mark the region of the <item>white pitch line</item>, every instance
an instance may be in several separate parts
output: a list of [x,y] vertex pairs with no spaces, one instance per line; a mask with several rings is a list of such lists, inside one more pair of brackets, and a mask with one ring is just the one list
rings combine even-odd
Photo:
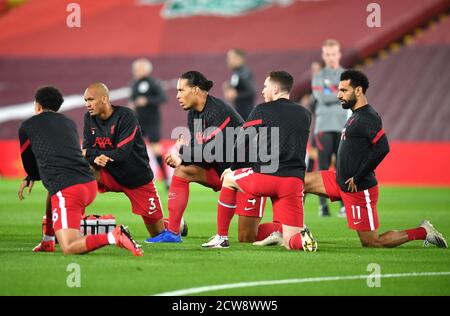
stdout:
[[418,277],[431,276],[443,276],[450,275],[450,271],[445,272],[417,272],[393,274],[383,274],[379,275],[373,274],[362,275],[344,276],[319,277],[313,278],[288,279],[280,280],[271,280],[263,281],[245,282],[216,285],[198,287],[154,294],[154,296],[176,296],[196,294],[207,292],[229,289],[273,285],[300,283],[311,283],[333,281],[353,280],[360,279],[374,278],[378,277],[383,278]]

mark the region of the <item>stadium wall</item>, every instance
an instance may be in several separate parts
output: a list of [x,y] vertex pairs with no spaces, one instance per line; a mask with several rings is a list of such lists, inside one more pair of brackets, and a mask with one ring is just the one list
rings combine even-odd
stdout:
[[[381,184],[398,185],[413,185],[436,186],[450,186],[450,142],[404,142],[394,141],[390,143],[391,151],[377,170],[377,176]],[[2,158],[0,161],[0,173],[1,177],[14,178],[23,177],[25,173],[22,166],[20,155],[20,147],[18,141],[14,140],[0,140],[0,149],[2,153]],[[167,150],[173,144],[168,139],[162,143]]]

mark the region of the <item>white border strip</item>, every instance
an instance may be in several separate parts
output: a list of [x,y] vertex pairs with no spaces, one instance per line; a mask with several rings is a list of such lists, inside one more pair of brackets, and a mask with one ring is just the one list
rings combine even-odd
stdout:
[[222,206],[228,208],[233,208],[231,209],[237,208],[237,205],[232,205],[226,204],[222,202],[219,200],[218,199],[218,203]]
[[366,201],[366,205],[368,213],[368,217],[371,231],[374,231],[375,229],[374,224],[373,213],[371,205],[371,202],[369,190],[364,190],[364,193]]
[[57,195],[59,202],[59,206],[61,214],[61,218],[60,218],[62,225],[62,229],[68,229],[67,212],[67,210],[65,204],[65,199],[60,190],[59,192],[58,190]]
[[333,281],[353,280],[379,277],[384,278],[418,277],[431,276],[443,276],[450,275],[450,271],[445,272],[415,272],[409,273],[387,274],[376,275],[374,274],[347,276],[338,276],[324,277],[308,278],[294,279],[274,280],[262,281],[246,282],[207,286],[192,288],[155,294],[152,296],[178,296],[196,294],[207,292],[229,289],[261,286],[285,284],[302,283],[311,283]]
[[[3,106],[0,109],[0,124],[8,121],[15,120],[25,119],[30,117],[35,114],[34,111],[34,102],[19,103],[21,104]],[[84,95],[70,95],[68,96],[64,96],[64,102],[59,111],[60,112],[68,111],[73,109],[85,107],[84,99]],[[110,101],[113,102],[126,99],[129,99],[132,90],[128,87],[123,87],[114,90],[110,90]],[[167,90],[176,88],[177,84],[178,78],[160,81],[163,90]]]
[[[24,119],[30,117],[35,114],[34,111],[34,102],[28,102],[4,107],[0,107],[0,124],[11,120],[15,120]],[[64,102],[59,112],[63,112],[78,108],[81,108],[85,106],[84,101],[84,95],[71,95],[64,97]],[[112,102],[124,99],[128,99],[130,94],[130,88],[125,87],[110,91],[110,101]]]

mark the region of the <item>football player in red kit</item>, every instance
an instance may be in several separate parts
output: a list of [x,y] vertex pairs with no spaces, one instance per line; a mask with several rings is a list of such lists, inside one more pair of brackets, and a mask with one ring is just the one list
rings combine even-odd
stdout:
[[[79,254],[86,253],[111,244],[127,249],[137,256],[143,256],[142,249],[132,238],[127,228],[119,224],[112,233],[84,236],[80,236],[80,221],[87,207],[95,198],[97,190],[97,185],[88,164],[83,157],[79,144],[79,139],[74,122],[57,112],[64,101],[62,95],[55,87],[42,87],[35,93],[35,109],[36,115],[22,123],[19,129],[19,135],[22,159],[27,176],[21,184],[18,193],[19,199],[23,201],[23,191],[27,187],[30,194],[34,181],[42,180],[44,187],[48,190],[51,204],[53,228],[57,239],[64,254]],[[34,251],[54,251],[54,240],[48,235],[49,239],[44,239]]]
[[367,247],[395,247],[413,240],[425,240],[426,244],[430,243],[442,248],[448,248],[447,241],[433,226],[428,220],[422,221],[417,228],[397,231],[390,231],[379,234],[378,229],[379,225],[377,209],[378,193],[378,185],[374,171],[388,153],[389,149],[388,140],[382,126],[382,121],[379,115],[369,103],[365,94],[369,86],[368,78],[362,72],[354,70],[347,70],[341,74],[340,79],[338,97],[344,109],[351,109],[352,115],[347,121],[343,130],[338,150],[336,171],[323,171],[307,173],[305,179],[305,192],[327,197],[333,201],[342,200],[345,206],[349,229],[357,230],[362,246]]
[[153,173],[149,164],[149,159],[138,121],[135,115],[131,109],[124,107],[112,105],[109,100],[109,90],[103,83],[94,83],[87,88],[84,95],[87,110],[84,119],[83,153],[90,164],[98,170],[98,188],[100,192],[123,192],[130,200],[133,213],[141,216],[150,235],[155,236],[161,233],[164,229],[163,215],[162,208],[158,192],[153,182]]

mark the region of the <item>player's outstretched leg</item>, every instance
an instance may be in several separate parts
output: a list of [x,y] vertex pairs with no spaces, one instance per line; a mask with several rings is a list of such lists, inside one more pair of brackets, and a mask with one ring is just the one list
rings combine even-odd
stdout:
[[382,247],[389,248],[396,247],[413,240],[424,240],[424,246],[428,246],[429,244],[433,244],[441,248],[447,248],[448,246],[447,242],[441,233],[435,229],[433,225],[427,220],[425,220],[420,223],[418,227],[410,229],[398,231],[389,231],[382,234],[378,235],[377,231],[363,232],[358,232],[361,242],[364,247]]
[[135,242],[127,228],[122,225],[118,225],[113,231],[107,234],[80,236],[79,230],[75,229],[61,229],[55,232],[57,239],[64,254],[68,255],[73,254],[82,254],[90,252],[108,245],[115,245],[118,247],[127,249],[136,256],[142,256],[143,252],[140,245]]

